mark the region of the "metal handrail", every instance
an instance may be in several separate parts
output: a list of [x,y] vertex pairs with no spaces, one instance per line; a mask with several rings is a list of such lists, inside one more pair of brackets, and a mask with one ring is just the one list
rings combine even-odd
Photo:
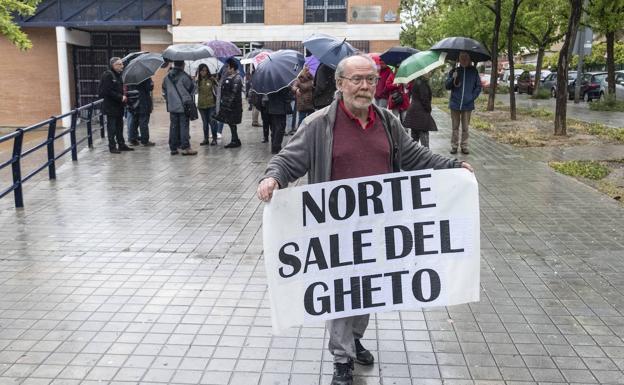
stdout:
[[[71,151],[73,161],[77,161],[77,146],[87,139],[89,148],[93,148],[92,127],[92,120],[99,117],[100,131],[100,137],[105,138],[104,121],[104,116],[99,109],[97,115],[93,115],[97,108],[104,101],[101,99],[77,108],[67,113],[50,117],[50,118],[25,128],[19,128],[13,132],[0,137],[0,144],[13,139],[13,151],[10,159],[0,163],[0,171],[10,165],[12,169],[13,183],[10,187],[0,190],[0,199],[12,192],[14,192],[15,208],[24,208],[22,184],[44,169],[48,168],[50,180],[56,179],[56,169],[55,164],[56,160]],[[44,147],[47,147],[47,161],[26,176],[22,178],[21,159]],[[24,151],[22,146],[25,133],[47,126],[47,138],[42,142]],[[87,136],[79,140],[76,139],[76,130],[79,113],[86,110],[87,114],[86,124]],[[55,155],[54,141],[66,135],[70,134],[70,147],[66,148],[59,154]],[[67,117],[71,117],[70,127],[60,133],[56,133],[57,121]]]

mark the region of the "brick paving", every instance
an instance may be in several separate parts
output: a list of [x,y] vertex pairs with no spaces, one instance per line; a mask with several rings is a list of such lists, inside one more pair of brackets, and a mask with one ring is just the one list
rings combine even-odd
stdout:
[[[78,163],[66,162],[59,167],[57,181],[37,180],[25,186],[25,210],[15,211],[11,197],[0,199],[0,384],[47,385],[143,384],[314,385],[330,383],[332,364],[323,325],[293,329],[283,336],[272,336],[262,254],[261,229],[262,205],[255,197],[255,186],[270,156],[269,146],[259,143],[261,133],[246,120],[242,128],[243,148],[201,147],[197,157],[170,156],[166,144],[166,115],[158,111],[151,125],[157,147],[111,156],[98,138],[95,150],[82,150]],[[475,166],[481,194],[482,293],[480,303],[421,311],[394,312],[374,315],[363,342],[378,359],[373,368],[356,367],[355,384],[437,385],[500,384],[624,384],[624,208],[596,191],[556,172],[532,156],[473,132],[468,160]],[[435,111],[440,131],[432,135],[432,149],[445,154],[449,149],[448,115]],[[201,140],[197,121],[192,128],[194,146]]]

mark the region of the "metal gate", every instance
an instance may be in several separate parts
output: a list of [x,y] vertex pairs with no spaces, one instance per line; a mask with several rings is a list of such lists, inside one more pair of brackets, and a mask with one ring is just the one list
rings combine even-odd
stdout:
[[102,74],[109,66],[109,59],[115,56],[122,57],[131,52],[135,52],[140,50],[140,34],[136,31],[128,32],[91,32],[91,47],[73,47],[73,56],[76,102],[77,106],[82,106],[97,100],[99,98],[98,93],[98,87],[100,78]]

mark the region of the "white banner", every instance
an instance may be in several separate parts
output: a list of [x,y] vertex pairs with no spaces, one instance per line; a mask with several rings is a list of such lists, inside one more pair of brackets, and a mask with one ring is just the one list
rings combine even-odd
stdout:
[[271,202],[265,206],[263,218],[264,255],[272,313],[273,332],[278,334],[290,327],[318,321],[376,312],[460,304],[479,300],[480,254],[478,188],[474,175],[465,169],[445,169],[394,173],[308,185],[275,191]]

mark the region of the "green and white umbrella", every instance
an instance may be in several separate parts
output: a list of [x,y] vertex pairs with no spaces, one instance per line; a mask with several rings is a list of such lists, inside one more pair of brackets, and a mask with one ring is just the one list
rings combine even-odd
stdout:
[[406,84],[419,77],[443,65],[446,57],[446,52],[424,51],[420,51],[407,58],[401,63],[394,80],[396,84],[402,83]]

